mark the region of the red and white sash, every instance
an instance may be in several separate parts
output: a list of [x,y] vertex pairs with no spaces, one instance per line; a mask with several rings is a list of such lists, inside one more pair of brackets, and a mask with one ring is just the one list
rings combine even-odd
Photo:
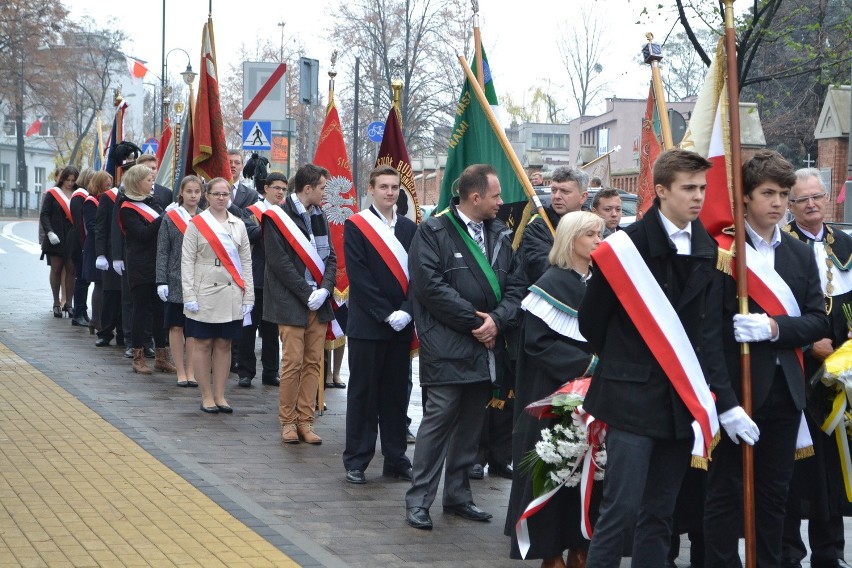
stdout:
[[[84,203],[89,202],[93,203],[96,209],[99,203],[99,199],[87,193]],[[82,237],[85,239],[87,234],[85,223],[85,219],[80,228]]]
[[[792,291],[789,286],[765,257],[746,242],[746,257],[748,292],[749,296],[771,317],[782,315],[797,317],[801,315],[801,310]],[[802,349],[798,348],[794,350],[803,369],[804,370]],[[736,279],[736,263],[732,263],[732,274]]]
[[708,386],[694,349],[676,312],[628,235],[623,232],[616,232],[604,241],[593,254],[593,259],[601,270],[645,342],[695,420],[692,427],[696,434],[696,443],[693,448],[693,455],[705,459],[720,428],[713,397]]
[[[135,211],[149,223],[151,223],[161,216],[158,212],[145,203],[133,201],[128,199],[121,203],[121,209],[129,209]],[[123,234],[126,233],[120,214],[119,217],[119,226]]]
[[249,209],[258,221],[260,223],[262,220],[263,215],[269,208],[269,206],[265,200],[261,200],[263,201],[258,201],[253,204],[248,206],[247,209]]
[[73,219],[70,208],[70,198],[67,197],[61,189],[57,187],[53,187],[48,190],[47,191],[62,208],[68,220],[73,224]]
[[[273,222],[304,264],[319,287],[323,279],[325,264],[318,254],[315,247],[290,217],[280,206],[271,206],[263,214]],[[326,336],[327,340],[336,339],[344,335],[337,321],[333,319],[329,324]],[[332,305],[334,310],[338,309],[338,305],[332,298]]]
[[213,250],[220,262],[226,269],[240,288],[245,292],[245,283],[242,277],[242,267],[239,252],[231,236],[221,223],[215,219],[209,209],[193,217],[190,222],[194,224]]
[[114,203],[116,201],[118,193],[118,188],[115,187],[103,193]]
[[82,188],[78,188],[72,193],[71,198],[72,199],[76,197],[83,197],[84,199],[90,195],[88,191],[86,189]]
[[366,209],[350,217],[352,221],[378,253],[400,285],[404,294],[407,294],[409,282],[408,261],[408,255],[402,244],[396,237],[393,230],[382,222],[372,211]]
[[181,233],[182,235],[185,234],[189,222],[191,221],[192,217],[181,205],[170,209],[166,212],[166,216],[170,219]]

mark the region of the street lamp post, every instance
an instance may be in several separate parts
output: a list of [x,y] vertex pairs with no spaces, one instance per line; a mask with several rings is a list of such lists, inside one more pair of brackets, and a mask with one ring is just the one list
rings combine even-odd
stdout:
[[191,66],[191,58],[187,52],[181,48],[173,48],[166,53],[163,59],[163,76],[162,81],[163,85],[161,93],[161,99],[163,110],[160,122],[161,130],[162,131],[170,102],[169,98],[170,90],[166,87],[165,83],[168,76],[168,70],[167,65],[169,56],[172,52],[177,51],[183,52],[187,57],[187,69],[180,74],[188,85],[192,83],[196,75]]

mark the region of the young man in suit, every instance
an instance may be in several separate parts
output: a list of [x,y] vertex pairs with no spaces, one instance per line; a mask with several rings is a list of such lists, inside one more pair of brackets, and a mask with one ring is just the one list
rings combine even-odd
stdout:
[[[718,396],[715,405],[707,385],[728,385],[722,345],[722,275],[716,271],[717,245],[698,219],[704,200],[710,162],[696,153],[671,149],[661,154],[653,169],[656,197],[652,206],[641,220],[607,238],[593,254],[597,269],[579,309],[579,330],[600,357],[583,406],[589,413],[608,425],[606,470],[602,501],[587,559],[588,568],[615,568],[620,565],[626,535],[635,529],[632,551],[632,566],[664,566],[669,548],[673,511],[695,440],[693,423],[701,424],[701,436],[705,452],[717,431],[716,408],[724,414],[738,404],[732,396]],[[647,326],[648,312],[655,318],[656,326]]]
[[[742,494],[743,489],[741,440],[754,446],[754,495],[757,561],[759,566],[779,566],[785,508],[797,445],[797,434],[803,422],[802,411],[805,406],[805,380],[801,348],[827,336],[829,329],[816,262],[808,246],[780,230],[777,224],[785,218],[791,186],[797,181],[792,166],[777,152],[761,151],[743,165],[743,186],[746,224],[746,257],[750,275],[756,278],[749,285],[748,314],[739,314],[735,279],[726,276],[724,285],[725,347],[730,385],[726,396],[740,399],[742,369],[739,343],[750,343],[752,407],[751,418],[742,413],[726,422],[724,414],[719,418],[726,431],[713,453],[709,468],[704,520],[705,532],[706,568],[728,568],[742,566],[737,547],[743,530]],[[741,432],[739,424],[756,424]]]
[[417,225],[409,219],[396,213],[395,206],[400,190],[400,172],[389,166],[378,166],[371,171],[368,191],[373,201],[371,207],[348,219],[344,225],[344,251],[350,282],[349,317],[346,328],[350,374],[347,395],[346,438],[343,459],[347,482],[357,484],[366,483],[365,472],[375,453],[377,432],[381,432],[381,447],[384,458],[383,475],[411,481],[411,464],[406,454],[406,412],[408,400],[408,374],[411,344],[413,337],[412,309],[408,294],[408,253]]
[[251,188],[240,182],[240,176],[243,169],[243,159],[239,150],[235,149],[228,149],[228,157],[231,174],[232,193],[231,200],[232,204],[240,209],[244,209],[260,199],[258,192]]

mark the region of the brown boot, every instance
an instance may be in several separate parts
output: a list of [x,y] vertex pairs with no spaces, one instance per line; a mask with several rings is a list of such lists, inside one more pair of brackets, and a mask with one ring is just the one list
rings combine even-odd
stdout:
[[145,375],[152,375],[152,370],[148,366],[144,354],[144,348],[132,348],[133,357],[132,366],[134,372]]
[[299,439],[309,444],[318,445],[322,443],[322,439],[314,432],[312,423],[302,423],[298,425],[297,430]]
[[163,372],[172,374],[176,373],[176,368],[171,362],[169,356],[169,352],[167,348],[155,348],[155,356],[154,369]]
[[299,436],[297,432],[296,424],[284,424],[282,427],[282,442],[290,444],[299,444]]
[[574,549],[569,552],[568,559],[568,568],[586,568],[587,549]]

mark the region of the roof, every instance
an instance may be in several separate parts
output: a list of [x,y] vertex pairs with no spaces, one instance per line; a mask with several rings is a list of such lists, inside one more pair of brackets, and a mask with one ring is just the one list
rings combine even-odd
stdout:
[[814,132],[815,139],[841,138],[848,136],[850,131],[850,110],[852,106],[852,88],[848,84],[829,88]]

